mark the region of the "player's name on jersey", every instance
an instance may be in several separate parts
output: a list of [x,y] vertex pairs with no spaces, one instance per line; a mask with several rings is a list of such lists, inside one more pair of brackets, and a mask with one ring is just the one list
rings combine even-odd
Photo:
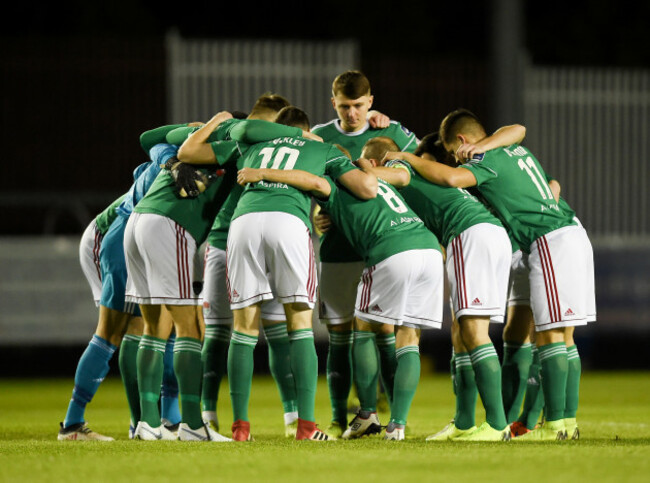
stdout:
[[399,221],[391,220],[391,226],[395,226],[399,224],[408,223],[423,223],[421,219],[418,217],[401,217]]
[[284,137],[282,138],[277,138],[272,141],[273,144],[288,144],[296,146],[301,146],[305,145],[305,141],[295,138],[288,137]]
[[504,147],[504,151],[511,157],[517,156],[521,156],[529,154],[525,148],[521,146],[518,146],[518,147],[512,150],[505,148]]

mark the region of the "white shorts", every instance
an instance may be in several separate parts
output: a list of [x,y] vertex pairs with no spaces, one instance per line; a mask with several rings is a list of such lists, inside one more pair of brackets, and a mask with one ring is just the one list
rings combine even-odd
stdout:
[[125,256],[127,267],[126,301],[149,305],[200,305],[202,298],[193,290],[193,282],[201,279],[194,274],[196,268],[195,257],[197,250],[197,243],[188,232],[174,221],[161,215],[146,213],[132,213],[126,226],[124,237]]
[[[593,259],[591,245],[584,229],[577,226],[570,226],[555,230],[541,237],[532,243],[529,255],[531,306],[535,319],[536,331],[541,331],[572,326],[586,325],[588,315],[595,317],[595,313],[588,314],[593,296],[590,280],[593,276]],[[591,255],[591,265],[588,260]]]
[[595,274],[594,261],[593,248],[589,239],[586,231],[578,218],[574,216],[574,221],[576,221],[581,229],[582,229],[587,240],[585,243],[585,250],[584,254],[587,267],[586,289],[587,293],[592,295],[590,298],[588,295],[587,318],[587,322],[596,322],[596,310],[595,287]]
[[481,223],[468,228],[452,239],[447,247],[446,268],[453,310],[457,319],[463,316],[489,316],[492,322],[504,323],[505,309],[511,258],[511,245],[506,231],[502,227],[487,223]]
[[528,264],[528,255],[519,250],[512,253],[511,262],[508,296],[508,306],[521,305],[525,305],[530,306],[530,270]]
[[355,316],[364,321],[419,328],[440,328],[443,316],[444,280],[444,273],[442,255],[439,251],[430,249],[410,250],[396,254],[375,265],[364,269],[358,288],[355,310]]
[[[226,263],[226,251],[208,244],[205,248],[204,261],[204,282],[202,295],[203,303],[203,314],[206,325],[232,325],[233,317],[228,294],[226,279],[227,268]],[[261,311],[261,319],[271,321],[285,321],[286,317],[283,306],[274,299],[262,302]]]
[[90,286],[95,304],[98,307],[101,298],[102,286],[99,253],[103,236],[98,230],[94,219],[85,229],[80,240],[79,251],[80,262],[81,268]]
[[[317,282],[317,273],[312,240],[308,229],[299,217],[283,212],[255,212],[240,216],[232,221],[228,235],[227,250],[227,280],[231,309],[236,310],[276,297],[280,304],[300,302],[312,309],[316,298]],[[276,289],[274,294],[272,286]]]
[[354,318],[354,312],[357,290],[365,264],[361,262],[337,263],[320,263],[319,290],[319,318],[322,323],[328,325],[337,325],[349,322]]

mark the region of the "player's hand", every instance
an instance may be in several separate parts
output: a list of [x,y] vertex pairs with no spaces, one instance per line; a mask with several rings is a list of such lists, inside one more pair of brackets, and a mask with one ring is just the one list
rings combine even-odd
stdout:
[[169,170],[174,180],[180,196],[184,198],[188,197],[192,198],[196,197],[206,189],[209,182],[208,176],[192,166],[181,162],[175,157],[171,157],[165,164],[165,169]]
[[459,146],[456,152],[457,159],[461,160],[472,159],[475,154],[480,154],[486,151],[476,144],[464,143]]
[[226,111],[221,111],[213,116],[210,120],[209,122],[211,123],[215,123],[215,126],[218,125],[226,120],[234,118],[230,112]]
[[381,166],[384,166],[387,161],[398,159],[403,159],[403,155],[402,152],[398,151],[394,152],[395,151],[387,151],[380,163]]
[[323,138],[309,131],[304,131],[303,129],[303,132],[302,137],[316,141],[321,142],[323,142]]
[[380,112],[375,110],[370,110],[372,111],[368,111],[367,119],[371,128],[377,129],[381,129],[389,127],[390,123],[390,118]]
[[259,169],[246,167],[238,171],[237,178],[237,183],[243,186],[249,183],[255,183],[263,180],[262,171],[263,170]]
[[372,168],[373,168],[373,164],[367,159],[363,158],[360,158],[357,160],[357,164],[362,170],[367,171]]
[[323,233],[327,232],[330,228],[332,223],[329,215],[321,212],[313,216],[313,222],[315,228],[318,232]]

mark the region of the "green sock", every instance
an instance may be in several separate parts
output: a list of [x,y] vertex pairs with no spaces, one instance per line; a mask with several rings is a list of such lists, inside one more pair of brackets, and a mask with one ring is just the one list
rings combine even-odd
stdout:
[[295,382],[291,368],[290,346],[286,322],[281,322],[270,326],[264,327],[264,332],[268,343],[270,371],[277,385],[282,403],[284,412],[287,413],[296,411],[297,407]]
[[509,342],[504,342],[504,353],[502,367],[502,391],[503,401],[507,422],[511,423],[517,419],[520,413],[524,396],[526,390],[527,378],[530,366],[532,362],[532,344],[529,343],[521,344]]
[[160,393],[163,376],[163,363],[166,341],[152,336],[144,335],[141,338],[136,359],[137,363],[137,374],[141,413],[140,420],[146,422],[152,427],[159,427],[161,423],[159,404]]
[[202,353],[201,340],[189,337],[178,337],[174,345],[173,359],[174,371],[178,380],[179,394],[181,405],[182,422],[187,424],[192,429],[199,429],[203,424],[201,415],[200,396],[201,392],[202,372],[201,351]]
[[140,420],[140,405],[137,375],[137,358],[138,348],[141,337],[134,335],[128,334],[123,337],[120,347],[118,361],[121,376],[125,389],[126,396],[131,416],[131,424],[135,427]]
[[567,348],[568,372],[567,381],[566,404],[564,415],[564,418],[575,418],[577,412],[579,400],[579,389],[581,373],[581,361],[576,344]]
[[501,430],[505,428],[507,424],[503,403],[501,385],[501,370],[499,358],[492,343],[481,345],[470,351],[470,356],[475,374],[478,391],[486,413],[486,420],[493,429]]
[[395,381],[393,397],[393,403],[391,406],[391,415],[390,422],[401,425],[406,425],[409,410],[419,382],[421,365],[420,364],[420,356],[418,346],[405,346],[396,350],[397,366],[395,374]]
[[557,342],[538,347],[541,366],[542,389],[544,393],[545,405],[545,417],[547,421],[556,421],[564,418],[564,414],[566,405],[567,381],[568,370],[567,351],[566,346],[564,342]]
[[392,402],[392,397],[396,367],[397,363],[395,348],[395,334],[377,334],[376,339],[377,349],[379,353],[380,367],[380,373],[385,391],[389,401]]
[[253,353],[259,337],[244,334],[233,330],[232,334],[228,354],[228,378],[234,421],[241,420],[248,421],[248,408],[251,390],[254,366],[254,360]]
[[227,325],[207,325],[205,329],[205,335],[201,354],[203,377],[202,391],[201,395],[203,410],[215,412],[216,411],[219,392],[221,381],[227,370],[227,362],[230,339],[231,327]]
[[327,359],[327,380],[332,410],[332,420],[340,423],[342,427],[347,427],[347,404],[352,382],[352,351],[353,335],[352,331],[342,332],[337,332],[333,331],[329,333],[329,349]]
[[475,376],[470,357],[468,353],[457,353],[454,358],[455,360],[456,402],[456,411],[454,419],[454,423],[457,428],[465,430],[475,426],[475,416],[478,393]]
[[297,397],[298,413],[301,420],[315,422],[315,403],[316,389],[318,377],[318,359],[314,343],[313,329],[300,329],[289,333],[291,361],[291,366],[295,381]]
[[523,405],[523,409],[517,421],[524,423],[527,428],[532,430],[539,420],[540,415],[544,405],[543,391],[541,389],[541,378],[540,374],[541,366],[539,360],[539,352],[537,348],[533,346],[532,351],[532,362],[529,371],[525,396]]
[[375,333],[367,331],[360,331],[354,330],[354,341],[352,351],[354,380],[360,403],[361,410],[365,410],[375,412],[377,405],[377,387],[379,375],[379,366],[376,346],[375,345]]

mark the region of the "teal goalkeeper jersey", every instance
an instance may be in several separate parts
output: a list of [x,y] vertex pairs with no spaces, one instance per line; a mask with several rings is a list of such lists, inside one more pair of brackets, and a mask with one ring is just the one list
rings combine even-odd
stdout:
[[105,209],[100,214],[96,216],[95,221],[97,228],[100,234],[105,235],[113,221],[117,218],[118,215],[116,209],[122,202],[126,196],[126,192],[114,201]]
[[[319,142],[300,137],[283,137],[251,146],[244,157],[243,162],[244,167],[282,169],[300,169],[318,176],[328,175],[334,179],[356,168],[348,157],[333,145]],[[233,220],[247,213],[279,211],[294,215],[301,219],[311,231],[310,217],[311,199],[310,194],[283,183],[274,183],[263,180],[246,186],[240,198],[232,218]]]
[[515,241],[525,253],[530,253],[530,246],[538,238],[554,230],[567,226],[577,225],[573,218],[575,214],[571,209],[561,209],[553,196],[543,169],[532,153],[523,146],[515,144],[505,148],[498,148],[476,156],[457,169],[468,169],[475,175],[478,189],[487,202],[494,208],[503,222],[508,226]]
[[[339,119],[335,119],[327,123],[314,126],[312,132],[320,136],[327,142],[340,145],[349,151],[352,160],[358,159],[366,142],[374,137],[385,136],[393,139],[402,151],[414,152],[419,142],[416,135],[396,121],[391,121],[389,127],[382,129],[371,129],[368,123],[361,130],[350,133],[345,131],[341,128]],[[343,234],[334,226],[321,236],[319,254],[321,262],[339,263],[361,261],[361,257]]]
[[444,187],[429,182],[414,171],[408,162],[400,160],[387,162],[386,167],[403,168],[408,170],[411,177],[409,185],[398,190],[409,205],[424,222],[428,229],[432,231],[441,242],[446,248],[451,240],[465,230],[480,223],[487,223],[502,227],[502,223],[475,197],[465,189]]
[[400,195],[394,187],[379,178],[377,197],[369,200],[361,200],[328,178],[332,191],[327,201],[318,201],[329,213],[333,222],[360,254],[367,266],[373,266],[395,254],[410,250],[421,249],[435,249],[440,251],[440,245],[435,235],[427,229],[423,222]]

